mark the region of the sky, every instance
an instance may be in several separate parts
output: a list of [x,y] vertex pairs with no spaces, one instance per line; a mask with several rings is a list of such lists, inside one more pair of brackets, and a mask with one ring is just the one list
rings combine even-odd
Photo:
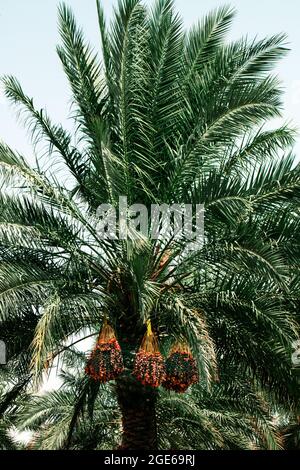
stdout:
[[[0,0],[0,76],[14,74],[20,81],[25,92],[33,98],[36,106],[47,109],[54,122],[60,122],[69,129],[68,113],[70,106],[70,95],[68,85],[55,49],[59,41],[57,29],[57,0]],[[217,0],[175,0],[175,5],[183,18],[186,29],[213,8],[226,4],[229,4],[236,8],[237,13],[231,30],[228,36],[228,40],[247,35],[251,38],[260,38],[280,32],[287,32],[290,53],[277,67],[276,72],[282,80],[285,92],[284,103],[284,119],[299,128],[299,134],[295,151],[300,156],[300,73],[299,69],[300,31],[299,19],[300,13],[300,2],[296,0],[233,0],[229,1]],[[0,94],[0,139],[34,162],[33,151],[29,137],[21,123],[17,122],[15,110],[8,103],[1,89]],[[65,2],[72,7],[78,22],[84,29],[86,37],[96,50],[100,50],[100,41],[97,21],[95,0],[69,0]],[[101,0],[107,17],[111,16],[113,1]],[[151,4],[152,0],[146,0],[146,4]]]

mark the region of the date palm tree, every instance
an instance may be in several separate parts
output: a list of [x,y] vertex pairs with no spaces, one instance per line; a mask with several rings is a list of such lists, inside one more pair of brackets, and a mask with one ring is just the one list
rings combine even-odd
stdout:
[[[256,449],[282,449],[282,440],[276,428],[272,422],[270,402],[252,386],[243,381],[244,377],[238,377],[228,374],[221,383],[213,386],[209,393],[200,386],[184,396],[162,392],[159,397],[157,405],[158,445],[160,449]],[[98,385],[84,375],[85,354],[73,349],[67,349],[62,358],[63,364],[60,374],[62,384],[58,389],[35,396],[24,396],[15,407],[13,423],[19,431],[30,430],[32,434],[26,449],[37,450],[77,449],[75,450],[110,449],[117,446],[121,435],[121,417],[114,386],[110,384]],[[74,420],[74,415],[79,418]]]
[[[12,390],[16,384],[13,378],[13,374],[1,366],[0,371],[0,450],[16,450],[17,446],[14,440],[11,432],[13,424],[14,413],[16,408],[16,403],[11,394]],[[18,398],[21,399],[20,395]]]
[[[222,382],[226,370],[261,389],[280,404],[295,405],[297,400],[297,382],[291,370],[291,344],[298,334],[297,306],[299,302],[299,222],[300,170],[291,151],[295,132],[286,125],[271,130],[269,121],[281,116],[282,92],[279,80],[270,73],[276,62],[286,54],[285,35],[279,35],[253,42],[245,38],[228,44],[225,37],[234,15],[233,9],[226,7],[215,10],[186,33],[171,0],[157,0],[149,11],[139,0],[119,0],[109,27],[106,23],[101,6],[97,1],[97,9],[102,51],[101,62],[86,41],[69,8],[62,3],[59,8],[59,27],[61,42],[57,51],[72,92],[73,134],[53,122],[44,109],[38,110],[14,77],[4,76],[5,94],[20,111],[32,136],[38,158],[35,168],[28,164],[24,156],[4,144],[0,144],[0,309],[1,335],[17,339],[9,344],[19,379],[16,391],[40,380],[45,369],[77,338],[97,334],[106,314],[114,327],[124,355],[125,371],[116,381],[116,395],[122,418],[122,449],[157,449],[157,390],[139,383],[132,375],[133,360],[149,318],[165,353],[174,340],[185,337],[198,364],[201,387],[208,392],[218,379]],[[118,210],[119,196],[127,196],[128,205],[142,203],[150,212],[151,204],[205,204],[204,243],[188,252],[188,240],[171,237],[157,240],[141,234],[125,239],[104,237],[99,233],[97,210],[100,204],[109,203]]]

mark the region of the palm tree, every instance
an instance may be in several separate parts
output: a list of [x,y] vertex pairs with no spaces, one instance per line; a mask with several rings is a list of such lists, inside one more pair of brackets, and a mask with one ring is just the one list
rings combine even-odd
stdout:
[[[63,4],[59,6],[59,27],[62,43],[57,50],[72,91],[74,136],[53,122],[44,110],[38,110],[14,77],[4,77],[5,95],[21,110],[39,156],[35,169],[23,157],[3,143],[0,147],[1,200],[0,221],[0,311],[1,331],[14,336],[14,326],[19,327],[18,342],[11,354],[21,369],[19,387],[38,381],[47,367],[77,338],[99,333],[105,315],[114,327],[123,352],[126,371],[116,379],[117,400],[122,416],[122,449],[157,449],[157,390],[143,385],[132,376],[133,359],[145,331],[145,323],[150,318],[163,351],[167,351],[173,340],[185,338],[198,364],[202,390],[209,391],[218,377],[222,381],[226,370],[250,383],[281,405],[294,406],[297,400],[297,382],[291,370],[291,343],[298,336],[297,306],[299,302],[299,244],[297,237],[299,222],[300,168],[291,152],[295,132],[286,125],[272,130],[266,126],[272,118],[280,116],[282,91],[278,79],[270,74],[275,62],[286,54],[285,35],[279,35],[253,42],[244,39],[228,44],[224,39],[234,15],[234,11],[226,6],[211,13],[188,32],[184,31],[181,19],[174,11],[173,0],[158,0],[150,11],[138,0],[119,0],[109,29],[98,1],[97,7],[102,49],[102,64],[87,43],[69,8]],[[104,202],[118,209],[119,196],[126,196],[129,204],[143,203],[150,213],[150,204],[205,204],[204,244],[189,252],[186,240],[177,240],[172,237],[156,240],[145,236],[111,239],[99,235],[97,209]]]
[[9,434],[9,426],[7,423],[3,422],[1,422],[0,425],[0,450],[15,450],[16,448],[15,444],[14,444],[13,440]]
[[[15,385],[15,378],[13,374],[4,368],[1,367],[0,370],[0,450],[16,450],[17,446],[15,442],[11,433],[15,411],[17,406],[12,397],[12,391]],[[19,395],[18,397],[20,400],[24,398]]]
[[60,372],[62,384],[57,390],[49,391],[39,395],[32,394],[29,398],[25,397],[19,401],[15,415],[14,424],[19,431],[31,431],[32,436],[27,446],[29,450],[46,450],[69,449],[85,450],[98,449],[107,449],[117,447],[121,431],[121,419],[114,392],[111,384],[99,385],[84,374],[85,355],[70,348],[63,356],[64,365]]
[[290,417],[288,422],[285,427],[281,428],[281,431],[283,435],[284,442],[284,446],[286,450],[299,450],[300,446],[300,432],[299,417]]
[[[282,444],[275,426],[271,422],[270,403],[252,386],[243,382],[243,377],[235,377],[233,382],[228,382],[233,376],[229,374],[220,384],[215,385],[209,393],[201,387],[196,387],[184,396],[162,392],[157,403],[158,438],[159,448],[188,449],[280,449]],[[30,430],[33,435],[27,448],[31,450],[54,450],[67,448],[76,450],[107,449],[118,446],[121,430],[121,416],[114,387],[110,384],[99,385],[84,375],[85,354],[70,348],[63,355],[63,365],[60,373],[62,381],[60,388],[40,395],[23,397],[19,402],[14,413],[13,423],[19,431]]]

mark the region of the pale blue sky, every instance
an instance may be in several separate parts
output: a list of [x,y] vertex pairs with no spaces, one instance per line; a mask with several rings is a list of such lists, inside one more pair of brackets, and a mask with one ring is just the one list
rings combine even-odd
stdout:
[[[57,0],[0,0],[0,75],[13,74],[20,80],[26,93],[35,98],[36,106],[46,107],[53,120],[68,126],[67,117],[69,105],[69,90],[58,58],[55,51],[55,47],[59,40],[57,30]],[[285,120],[291,120],[300,130],[300,81],[299,62],[300,40],[300,3],[296,0],[234,0],[230,1],[214,0],[176,0],[176,5],[184,20],[186,27],[190,26],[211,9],[224,4],[229,4],[236,7],[237,14],[228,39],[234,39],[244,35],[259,38],[279,32],[286,32],[291,50],[288,56],[278,66],[277,71],[283,82],[285,90]],[[0,138],[31,159],[33,151],[25,130],[16,120],[14,112],[1,93],[0,98]],[[96,13],[95,0],[70,0],[66,2],[72,7],[79,23],[83,26],[87,38],[96,49],[100,47]],[[108,15],[111,13],[113,1],[101,0]],[[300,155],[300,136],[296,148]],[[151,4],[151,0],[145,2]]]

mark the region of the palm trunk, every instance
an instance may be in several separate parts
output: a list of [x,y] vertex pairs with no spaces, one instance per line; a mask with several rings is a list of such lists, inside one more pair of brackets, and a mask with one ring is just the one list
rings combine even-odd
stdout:
[[117,391],[118,401],[122,415],[122,422],[123,430],[122,441],[120,449],[133,450],[157,450],[157,444],[156,408],[157,391],[149,387],[145,387],[132,377],[128,376],[123,376],[117,380]]

